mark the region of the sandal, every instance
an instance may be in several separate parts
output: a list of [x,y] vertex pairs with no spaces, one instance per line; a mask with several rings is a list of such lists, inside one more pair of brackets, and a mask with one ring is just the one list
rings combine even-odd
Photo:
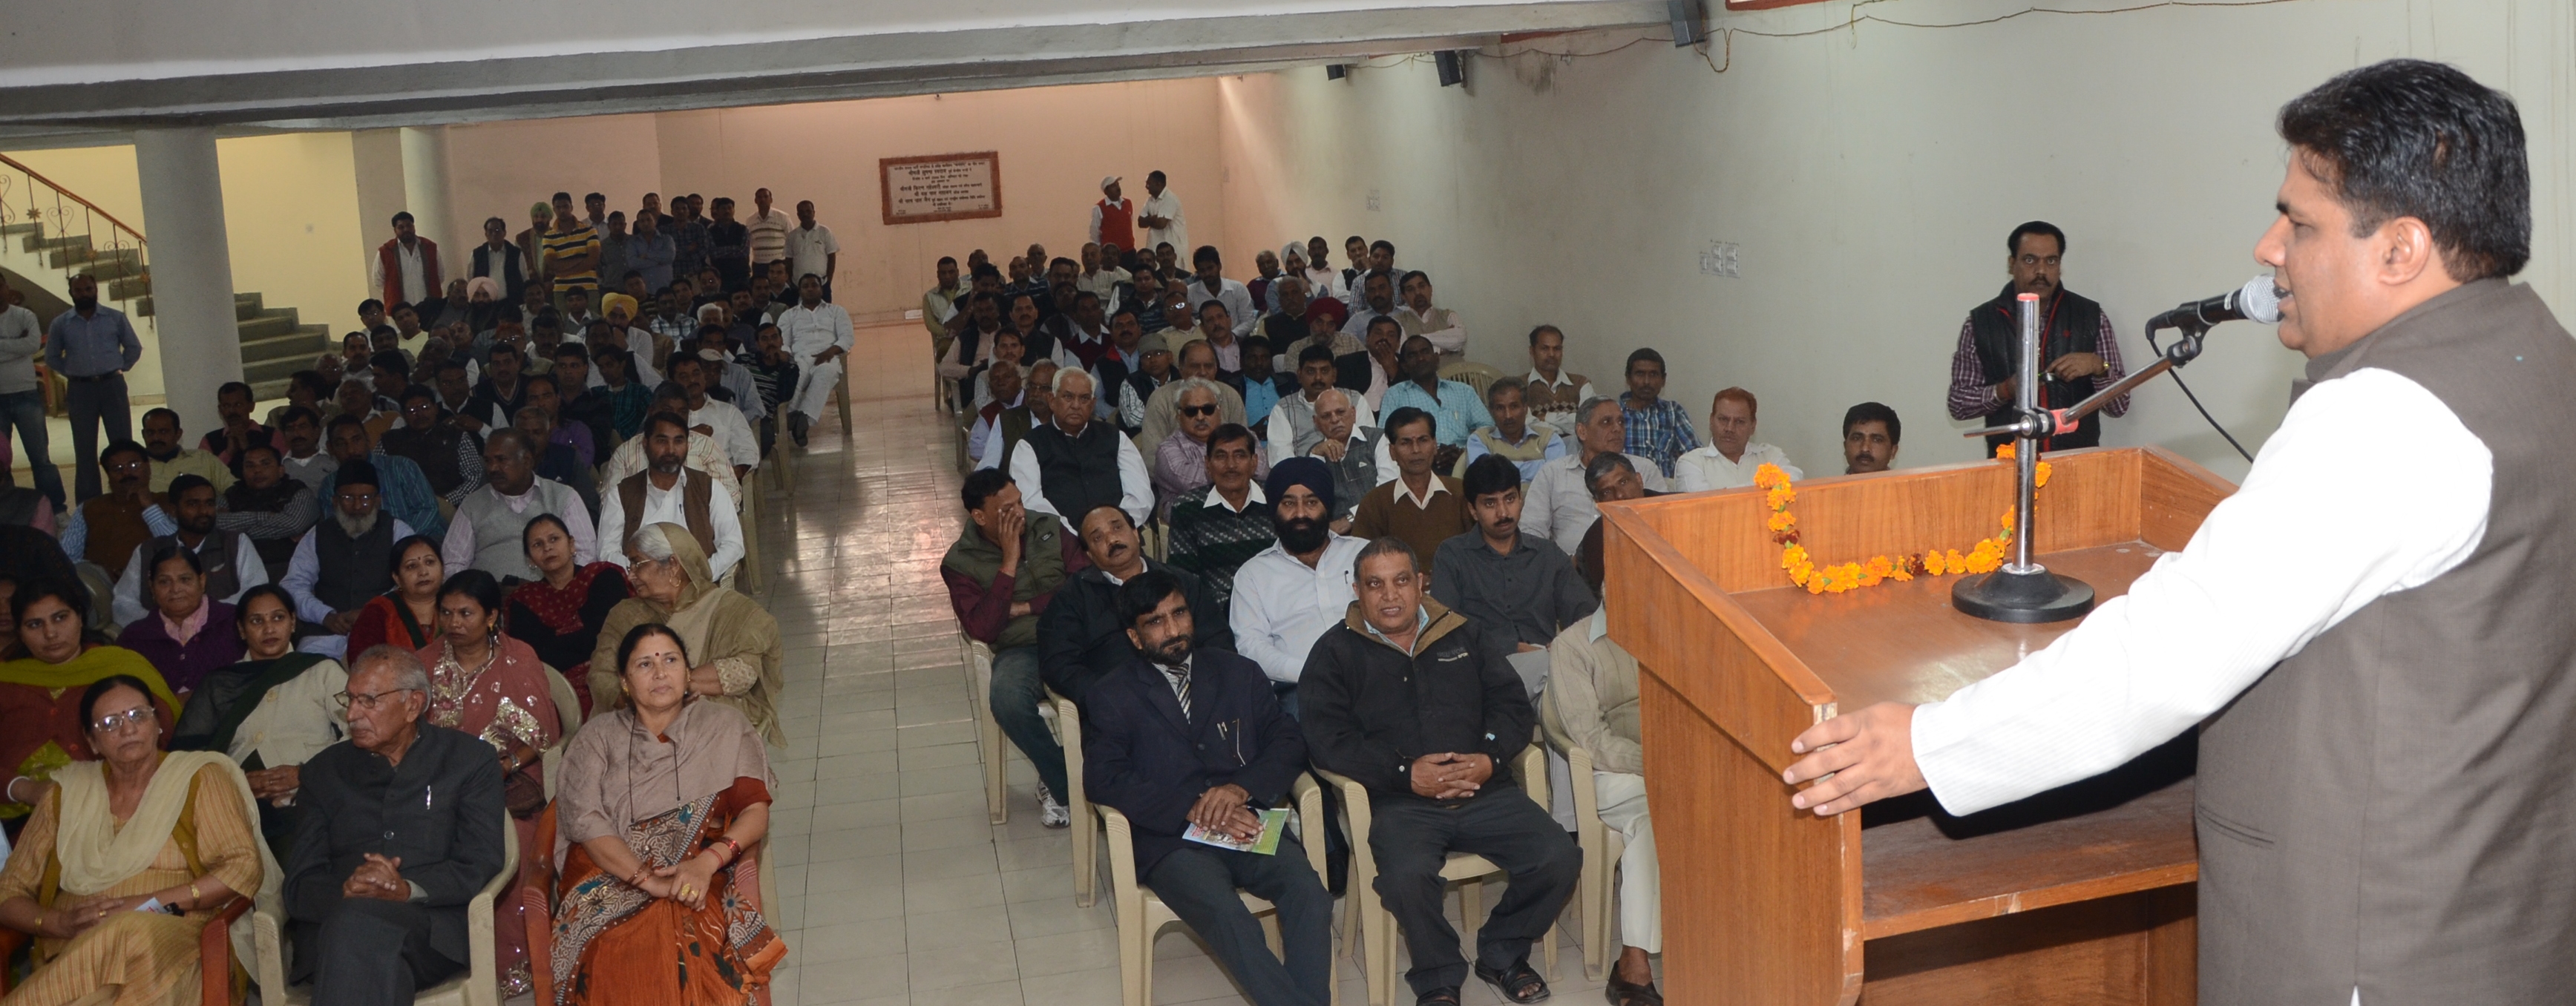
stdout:
[[1614,974],[1608,978],[1604,988],[1605,997],[1611,1006],[1663,1006],[1663,998],[1652,983],[1633,984],[1622,981]]
[[1436,989],[1422,994],[1417,998],[1416,1006],[1459,1006],[1460,1002],[1459,989],[1452,987]]
[[1475,976],[1491,985],[1509,1003],[1528,1004],[1546,1001],[1551,993],[1544,978],[1531,968],[1525,958],[1504,969],[1491,969],[1480,963],[1473,968]]

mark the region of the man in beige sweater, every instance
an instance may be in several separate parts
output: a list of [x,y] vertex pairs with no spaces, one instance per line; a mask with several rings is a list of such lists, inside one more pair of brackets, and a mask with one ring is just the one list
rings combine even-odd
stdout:
[[1620,873],[1620,957],[1604,991],[1617,1006],[1660,1006],[1661,996],[1653,986],[1649,955],[1661,952],[1659,875],[1643,776],[1637,661],[1606,635],[1606,615],[1597,609],[1591,617],[1567,628],[1550,645],[1550,677],[1542,698],[1542,721],[1551,744],[1561,751],[1581,747],[1591,755],[1600,819],[1624,838],[1626,846],[1618,861]]

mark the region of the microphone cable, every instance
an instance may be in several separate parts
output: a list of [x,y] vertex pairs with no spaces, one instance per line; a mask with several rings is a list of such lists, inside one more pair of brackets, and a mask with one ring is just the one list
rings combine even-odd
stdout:
[[[2182,378],[2181,368],[2177,366],[2168,370],[2167,374],[2209,425],[2221,435],[2237,453],[2250,463],[2255,459],[2206,408]],[[2154,330],[2150,329],[2144,336],[2153,350],[2161,357],[2164,352],[2155,339]]]

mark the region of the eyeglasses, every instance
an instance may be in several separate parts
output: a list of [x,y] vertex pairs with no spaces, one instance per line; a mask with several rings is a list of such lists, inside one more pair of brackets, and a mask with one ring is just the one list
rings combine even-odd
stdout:
[[1209,404],[1198,406],[1181,406],[1178,410],[1181,415],[1189,417],[1200,417],[1212,415],[1218,412],[1218,406],[1214,404]]
[[370,694],[343,691],[332,696],[344,709],[361,708],[372,711],[380,707],[386,697],[414,690],[398,688]]
[[140,707],[119,712],[106,714],[91,724],[93,731],[106,734],[114,733],[128,725],[138,726],[155,721],[155,713],[150,707]]

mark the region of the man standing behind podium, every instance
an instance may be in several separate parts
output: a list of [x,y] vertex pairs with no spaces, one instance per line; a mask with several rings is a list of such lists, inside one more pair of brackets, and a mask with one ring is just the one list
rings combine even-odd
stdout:
[[[2020,326],[2017,302],[2022,293],[2039,298],[2043,384],[2038,399],[2041,408],[2067,408],[2125,376],[2113,327],[2098,303],[2065,290],[2059,279],[2066,238],[2059,228],[2042,220],[2020,224],[2008,237],[2008,270],[2012,279],[1997,297],[1973,309],[1962,327],[1952,363],[1948,408],[1953,419],[1985,419],[1988,426],[2009,423],[2017,419],[2015,376],[2019,371]],[[2052,437],[2047,450],[2098,446],[2102,415],[2124,415],[2128,397],[2123,393],[2098,412],[2084,417],[2074,431]],[[1989,456],[2010,437],[1988,437]]]
[[[2576,976],[2576,884],[2567,883],[2563,855],[2576,834],[2576,733],[2576,636],[2562,610],[2576,579],[2576,483],[2557,433],[2576,424],[2576,345],[2532,290],[2506,281],[2528,260],[2531,223],[2524,132],[2512,100],[2445,65],[2397,59],[2345,73],[2283,108],[2277,127],[2292,148],[2275,221],[2255,248],[2283,293],[2280,341],[2310,358],[2291,409],[2237,493],[2210,512],[2192,540],[2038,655],[1935,704],[1877,704],[1817,725],[1796,739],[1790,783],[1838,774],[1795,795],[1792,805],[1829,814],[1928,785],[1951,812],[1970,813],[2098,773],[2199,724],[2200,1002],[2206,1003],[2558,1002]],[[2389,456],[2421,461],[2391,478]]]

